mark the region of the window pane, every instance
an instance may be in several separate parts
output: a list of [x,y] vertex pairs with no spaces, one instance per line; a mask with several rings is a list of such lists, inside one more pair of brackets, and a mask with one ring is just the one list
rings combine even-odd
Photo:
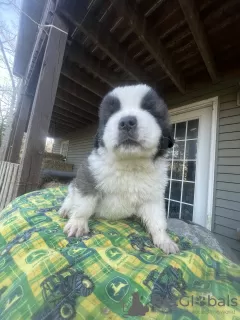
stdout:
[[182,180],[183,165],[183,161],[175,161],[173,162],[172,175],[172,179]]
[[171,181],[171,195],[170,197],[173,201],[174,200],[180,201],[181,195],[181,182],[177,181]]
[[196,164],[196,162],[194,161],[186,161],[184,167],[184,180],[191,181],[195,181]]
[[171,176],[171,161],[169,161],[168,166],[168,172],[167,173],[169,179]]
[[197,141],[195,140],[191,141],[187,141],[186,144],[186,150],[185,159],[196,159],[197,147]]
[[198,128],[199,120],[197,119],[195,120],[188,121],[188,123],[187,138],[190,139],[197,138],[198,136]]
[[171,201],[170,200],[169,216],[171,218],[179,218],[180,207],[180,203],[175,202]]
[[170,183],[169,180],[165,191],[165,198],[169,198],[169,191]]
[[179,159],[183,160],[184,158],[184,148],[185,144],[184,141],[178,141],[180,142],[175,142],[174,149],[174,157],[175,159]]
[[194,203],[194,189],[195,185],[194,183],[184,182],[183,185],[183,189],[182,202],[184,202],[192,204]]
[[167,159],[172,159],[172,152],[173,148],[169,148],[171,149],[168,149],[166,156]]
[[167,202],[169,206],[169,217],[179,218],[180,214],[183,219],[188,220],[192,220],[193,213],[194,195],[196,172],[197,142],[198,136],[199,119],[194,119],[196,120],[184,121],[174,124],[175,134],[175,144],[173,149],[168,149],[167,158],[169,162],[168,173],[171,184],[167,186],[165,194],[166,201],[166,209],[167,207]]
[[184,204],[182,204],[181,218],[186,221],[188,220],[191,221],[193,220],[193,206],[188,205]]
[[180,122],[182,123],[177,123],[176,126],[176,132],[175,139],[178,140],[183,140],[185,139],[186,127],[186,122]]

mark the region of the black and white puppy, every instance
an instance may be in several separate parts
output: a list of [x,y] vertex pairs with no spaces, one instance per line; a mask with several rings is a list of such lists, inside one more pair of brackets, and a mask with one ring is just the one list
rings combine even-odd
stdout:
[[77,176],[69,186],[68,193],[60,210],[60,215],[69,218],[64,230],[69,237],[74,236],[79,237],[89,232],[88,223],[89,218],[94,215],[99,218],[114,219],[123,219],[136,215],[142,220],[152,237],[154,245],[160,248],[167,253],[175,253],[179,251],[178,246],[171,240],[166,231],[167,225],[164,200],[165,189],[167,182],[167,162],[164,155],[168,148],[173,147],[173,140],[171,134],[171,127],[169,122],[167,106],[154,90],[148,86],[141,84],[116,88],[105,96],[100,107],[99,120],[99,126],[94,147],[86,162],[78,171]]

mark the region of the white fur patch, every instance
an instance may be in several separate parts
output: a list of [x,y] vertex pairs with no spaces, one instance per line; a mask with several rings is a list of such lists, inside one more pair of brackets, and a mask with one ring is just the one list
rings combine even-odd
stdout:
[[118,87],[112,90],[111,94],[119,99],[121,104],[121,109],[126,110],[138,109],[140,106],[142,100],[151,88],[148,86],[144,84],[138,84],[140,85],[128,86]]

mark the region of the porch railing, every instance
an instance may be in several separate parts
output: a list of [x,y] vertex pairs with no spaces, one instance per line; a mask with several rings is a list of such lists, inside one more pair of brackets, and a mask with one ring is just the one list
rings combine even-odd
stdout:
[[12,200],[14,195],[17,177],[19,166],[19,164],[12,163],[4,161],[1,161],[0,164],[0,211],[4,209],[7,204]]

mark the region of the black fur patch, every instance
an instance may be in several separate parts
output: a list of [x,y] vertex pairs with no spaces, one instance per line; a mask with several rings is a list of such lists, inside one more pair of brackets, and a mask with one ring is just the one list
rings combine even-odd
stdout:
[[98,131],[96,135],[94,144],[94,148],[99,148],[99,147],[104,145],[102,139],[103,134],[104,132],[104,128],[107,122],[111,116],[115,113],[120,110],[120,102],[118,98],[110,94],[109,94],[104,97],[104,98],[100,106],[99,117],[99,124]]
[[96,184],[95,178],[93,176],[89,168],[87,160],[85,160],[80,167],[77,172],[77,176],[76,177],[73,181],[73,185],[81,192],[83,196],[88,195],[93,195],[97,193]]
[[168,110],[166,105],[164,101],[157,94],[152,88],[144,97],[142,100],[141,104],[141,108],[144,110],[148,111],[155,119],[159,125],[162,131],[162,136],[159,142],[159,145],[158,150],[155,156],[155,158],[164,155],[167,149],[172,147],[174,144],[174,140],[172,134],[172,128],[169,122],[168,114]]

